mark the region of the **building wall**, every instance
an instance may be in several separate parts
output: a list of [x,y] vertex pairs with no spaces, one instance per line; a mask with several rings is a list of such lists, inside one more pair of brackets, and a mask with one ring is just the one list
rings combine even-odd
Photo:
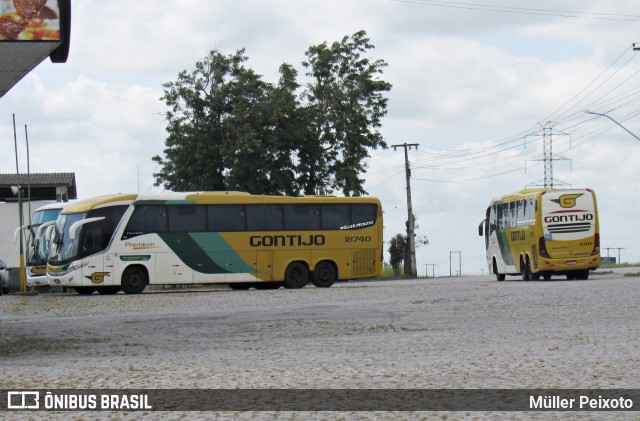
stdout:
[[[19,207],[18,203],[0,203],[0,258],[4,259],[8,267],[20,267],[20,254],[19,239],[14,241],[15,236],[15,232],[19,225]],[[35,201],[30,203],[31,215],[37,209],[45,204],[54,203],[54,201]],[[23,202],[23,225],[29,224],[29,202]]]

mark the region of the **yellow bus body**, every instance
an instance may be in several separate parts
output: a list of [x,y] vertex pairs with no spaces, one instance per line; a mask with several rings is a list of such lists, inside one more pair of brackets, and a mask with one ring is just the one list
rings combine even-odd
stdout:
[[[133,270],[147,284],[191,284],[224,283],[243,289],[249,286],[299,287],[307,277],[317,286],[330,286],[334,280],[343,280],[376,277],[382,272],[382,208],[378,198],[321,196],[293,197],[252,195],[241,192],[194,192],[156,195],[119,194],[99,197],[77,202],[65,209],[59,226],[60,236],[59,254],[49,259],[48,272],[50,284],[82,289],[114,292],[119,285],[126,291],[140,292],[124,285]],[[97,241],[90,236],[112,217],[111,210],[115,211],[111,237],[105,241],[103,232]],[[71,245],[77,248],[76,255],[63,252]]]
[[541,189],[524,190],[503,196],[493,201],[487,209],[486,218],[481,225],[479,233],[485,237],[488,269],[497,276],[498,280],[503,280],[505,275],[522,275],[524,280],[544,278],[548,279],[553,275],[565,275],[570,279],[588,279],[589,271],[600,267],[600,246],[598,213],[595,193],[589,189]]

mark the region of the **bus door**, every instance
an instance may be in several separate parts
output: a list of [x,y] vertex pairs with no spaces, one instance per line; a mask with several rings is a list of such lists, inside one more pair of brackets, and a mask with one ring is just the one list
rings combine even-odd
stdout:
[[105,275],[105,266],[104,262],[105,256],[100,251],[104,250],[103,243],[103,232],[104,224],[101,222],[105,219],[100,220],[95,217],[95,221],[86,223],[83,228],[84,233],[81,238],[80,250],[82,257],[82,286],[92,287],[104,285]]
[[261,280],[266,281],[273,281],[273,251],[258,251],[256,254],[255,276]]
[[193,283],[193,271],[182,261],[178,255],[170,251],[164,253],[160,252],[155,254],[156,260],[156,264],[155,283],[162,284],[189,284]]

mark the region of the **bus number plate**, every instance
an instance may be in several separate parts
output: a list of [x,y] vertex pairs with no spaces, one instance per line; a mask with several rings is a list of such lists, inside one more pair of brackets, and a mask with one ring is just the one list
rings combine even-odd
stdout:
[[369,236],[347,236],[349,237],[345,237],[345,242],[350,243],[367,243],[371,242],[371,237]]

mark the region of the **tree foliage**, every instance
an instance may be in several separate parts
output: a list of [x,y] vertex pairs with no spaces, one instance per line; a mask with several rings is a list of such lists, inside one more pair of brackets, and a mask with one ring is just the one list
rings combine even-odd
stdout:
[[399,277],[400,275],[400,268],[404,261],[408,248],[406,235],[405,235],[399,233],[390,239],[388,251],[390,256],[390,260],[389,263],[392,268],[394,272],[394,276]]
[[[396,277],[400,276],[400,268],[403,264],[403,275],[410,275],[409,270],[410,250],[406,234],[397,233],[389,242],[389,246],[388,250],[390,257],[389,263],[393,270]],[[416,232],[419,227],[417,224],[417,220],[414,216],[414,243],[416,248],[424,245],[428,245],[429,241],[426,235],[417,235]]]
[[383,60],[370,61],[368,51],[373,48],[365,31],[360,31],[329,46],[326,42],[312,47],[306,52],[307,60],[302,65],[308,69],[307,76],[311,77],[311,82],[307,84],[305,92],[307,124],[310,130],[308,139],[301,145],[298,170],[304,194],[317,194],[340,190],[346,195],[359,195],[364,193],[363,180],[358,177],[365,170],[363,161],[368,155],[368,148],[387,147],[378,129],[381,125],[381,119],[386,113],[387,100],[382,94],[390,90],[391,84],[376,78],[387,65]]
[[322,194],[340,191],[347,196],[364,194],[362,175],[366,170],[364,160],[372,149],[386,146],[379,130],[382,118],[386,113],[387,99],[383,96],[392,86],[379,78],[386,63],[382,60],[369,60],[368,53],[373,47],[363,30],[330,45],[326,43],[310,47],[302,64],[307,70],[308,82],[303,87],[297,80],[298,74],[294,67],[285,63],[279,69],[280,78],[276,84],[266,82],[247,66],[247,58],[243,49],[229,55],[213,50],[189,72],[181,71],[176,81],[164,83],[163,100],[169,108],[166,114],[168,136],[165,142],[164,156],[154,156],[153,161],[160,165],[155,184],[169,190],[241,190],[256,194]]

